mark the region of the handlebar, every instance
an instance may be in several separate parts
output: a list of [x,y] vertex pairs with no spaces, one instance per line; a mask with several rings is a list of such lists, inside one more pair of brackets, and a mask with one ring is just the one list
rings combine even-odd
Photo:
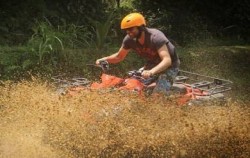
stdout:
[[105,60],[101,60],[100,62],[99,60],[99,65],[95,64],[86,64],[89,66],[94,66],[102,69],[103,72],[106,72],[110,70],[109,67],[109,63]]
[[[144,78],[142,75],[143,69],[138,69],[140,70],[134,70],[127,72],[128,77],[137,79],[138,80],[144,84],[144,85],[148,85],[152,83],[157,80],[158,76],[155,75],[148,78]],[[98,62],[100,63],[99,65],[93,64],[88,64],[86,65],[95,66],[101,68],[103,72],[106,72],[110,70],[109,65],[109,64],[106,60],[102,60]]]
[[109,64],[106,60],[103,60],[99,61],[101,67],[104,72],[107,72],[109,69]]
[[131,71],[130,71],[127,73],[129,77],[137,79],[145,85],[148,85],[152,83],[157,80],[158,77],[155,75],[148,78],[144,78],[142,75],[143,70],[133,70]]

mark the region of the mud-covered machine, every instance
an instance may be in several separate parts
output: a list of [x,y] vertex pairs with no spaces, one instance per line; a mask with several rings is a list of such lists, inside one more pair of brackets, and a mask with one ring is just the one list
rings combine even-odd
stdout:
[[[77,77],[78,78],[63,79],[63,76],[56,76],[51,79],[57,84],[58,90],[57,88],[58,93],[63,94],[71,94],[73,95],[75,91],[79,91],[82,89],[90,88],[91,89],[116,88],[122,90],[127,90],[136,91],[141,94],[149,89],[153,89],[155,85],[155,81],[157,80],[157,75],[145,80],[141,75],[142,71],[138,70],[129,71],[126,78],[122,78],[111,75],[108,74],[109,66],[107,62],[103,62],[99,65],[90,64],[88,65],[99,67],[102,69],[103,73],[101,77],[101,81],[99,83],[95,82],[92,82],[85,78]],[[180,70],[174,82],[173,86],[171,90],[171,94],[175,94],[179,96],[179,102],[181,105],[200,102],[203,101],[217,101],[225,100],[226,96],[226,92],[231,90],[232,83],[231,81],[214,77],[202,75],[200,74],[182,70]]]

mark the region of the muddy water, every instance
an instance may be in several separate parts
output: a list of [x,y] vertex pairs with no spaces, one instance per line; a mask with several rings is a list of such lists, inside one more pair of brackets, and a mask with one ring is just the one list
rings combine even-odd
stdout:
[[77,157],[249,157],[250,151],[250,119],[249,107],[240,103],[234,102],[230,102],[223,105],[211,104],[181,107],[176,104],[175,98],[168,98],[160,96],[147,98],[138,97],[136,94],[107,90],[97,91],[83,90],[74,96],[64,96],[58,95],[52,86],[36,80],[31,82],[24,82],[16,84],[12,84],[4,83],[4,87],[0,87],[0,157],[16,158],[23,157],[27,158],[42,157],[46,158]]

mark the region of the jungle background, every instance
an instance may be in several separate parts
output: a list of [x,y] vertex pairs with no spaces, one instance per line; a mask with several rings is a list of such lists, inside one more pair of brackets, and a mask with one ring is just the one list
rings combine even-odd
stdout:
[[[26,0],[20,1],[14,0],[6,1],[0,0],[0,114],[1,118],[0,127],[0,157],[125,157],[250,157],[250,120],[249,106],[250,54],[250,2],[246,0],[237,1],[227,0],[207,1],[187,0],[94,0],[90,1],[82,0]],[[119,49],[125,33],[119,29],[121,20],[126,14],[137,11],[145,16],[148,27],[154,27],[162,30],[175,46],[181,61],[181,69],[229,80],[233,82],[232,89],[228,94],[229,101],[222,105],[215,103],[178,107],[173,98],[140,98],[136,95],[112,91],[82,91],[78,96],[71,98],[58,95],[50,81],[51,76],[63,74],[68,77],[79,76],[98,81],[101,72],[86,65],[95,63],[96,59],[115,52]],[[135,53],[131,53],[122,63],[111,65],[113,75],[124,76],[127,71],[140,68],[143,62]]]

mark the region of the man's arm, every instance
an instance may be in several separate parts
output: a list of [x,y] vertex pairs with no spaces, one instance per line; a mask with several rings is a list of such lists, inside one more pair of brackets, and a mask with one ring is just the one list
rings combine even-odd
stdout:
[[99,61],[104,60],[108,61],[108,63],[118,63],[124,60],[127,55],[129,51],[130,50],[125,49],[122,47],[121,47],[118,52],[106,57],[104,57],[100,59],[96,60],[96,64],[99,64]]
[[148,70],[143,71],[142,75],[146,78],[159,73],[165,70],[169,67],[170,67],[172,63],[171,59],[170,54],[166,45],[165,43],[161,48],[158,49],[158,53],[161,59],[161,62],[153,68],[152,69],[147,71]]

